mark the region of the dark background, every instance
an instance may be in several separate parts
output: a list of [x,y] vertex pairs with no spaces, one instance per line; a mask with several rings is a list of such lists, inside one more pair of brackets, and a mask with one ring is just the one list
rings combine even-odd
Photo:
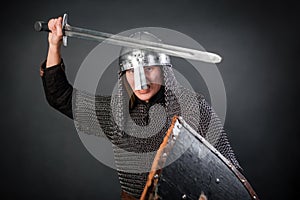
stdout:
[[[38,20],[47,20],[67,12],[70,24],[111,33],[118,33],[129,29],[149,26],[169,28],[183,33],[198,41],[206,50],[219,53],[224,59],[218,66],[223,78],[227,94],[227,115],[225,127],[234,150],[244,170],[245,175],[261,199],[289,199],[298,194],[299,184],[298,162],[299,156],[299,131],[298,127],[299,103],[298,97],[299,87],[298,81],[299,73],[299,7],[289,1],[195,1],[185,0],[159,1],[153,0],[141,1],[48,1],[42,0],[28,3],[7,2],[8,6],[1,5],[1,40],[2,48],[1,87],[1,160],[1,199],[119,199],[120,186],[115,171],[102,164],[89,154],[78,137],[73,121],[59,113],[47,104],[38,70],[40,63],[46,58],[47,44],[47,34],[34,32],[33,23]],[[70,38],[68,47],[61,50],[67,67],[67,75],[72,84],[80,64],[98,43]]]

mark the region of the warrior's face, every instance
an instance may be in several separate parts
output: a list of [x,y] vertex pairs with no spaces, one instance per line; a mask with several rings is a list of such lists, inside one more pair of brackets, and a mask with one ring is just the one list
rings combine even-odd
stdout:
[[147,83],[148,88],[147,89],[135,90],[134,75],[134,69],[132,69],[126,70],[126,78],[131,88],[136,96],[141,100],[147,102],[159,91],[163,82],[161,67],[157,66],[145,66],[144,68],[145,76]]

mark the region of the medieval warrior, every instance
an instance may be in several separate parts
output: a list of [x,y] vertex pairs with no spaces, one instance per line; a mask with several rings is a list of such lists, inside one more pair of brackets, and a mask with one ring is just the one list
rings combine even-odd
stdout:
[[[74,120],[77,129],[87,134],[100,135],[102,131],[106,137],[111,141],[114,154],[114,158],[122,191],[122,199],[139,199],[143,192],[155,153],[162,142],[174,116],[180,116],[198,133],[217,149],[224,157],[228,159],[235,168],[241,171],[241,168],[230,145],[220,120],[212,108],[206,101],[202,95],[185,88],[178,83],[175,77],[169,55],[146,50],[123,47],[120,53],[119,63],[118,86],[116,94],[108,96],[94,95],[76,89],[68,82],[65,71],[65,67],[60,52],[63,37],[62,26],[62,17],[49,20],[48,25],[50,30],[48,38],[49,45],[47,58],[40,68],[40,72],[47,101],[53,107],[65,115]],[[150,32],[136,32],[129,37],[148,41],[163,42]],[[147,154],[146,158],[138,155]]]

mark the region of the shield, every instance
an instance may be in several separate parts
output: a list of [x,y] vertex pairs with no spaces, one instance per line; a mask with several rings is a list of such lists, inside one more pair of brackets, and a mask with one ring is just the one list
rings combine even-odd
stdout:
[[259,199],[250,184],[240,171],[237,170],[230,162],[199,134],[193,129],[180,117],[175,116],[173,121],[162,143],[153,163],[152,170],[149,174],[147,182],[141,199],[174,199],[217,200],[253,200]]

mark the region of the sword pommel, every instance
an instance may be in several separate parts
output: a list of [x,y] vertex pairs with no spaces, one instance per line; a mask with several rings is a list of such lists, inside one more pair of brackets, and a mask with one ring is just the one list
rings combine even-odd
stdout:
[[50,32],[49,27],[48,29],[48,24],[46,22],[42,21],[36,21],[34,25],[34,27],[35,31],[39,32],[43,31]]

